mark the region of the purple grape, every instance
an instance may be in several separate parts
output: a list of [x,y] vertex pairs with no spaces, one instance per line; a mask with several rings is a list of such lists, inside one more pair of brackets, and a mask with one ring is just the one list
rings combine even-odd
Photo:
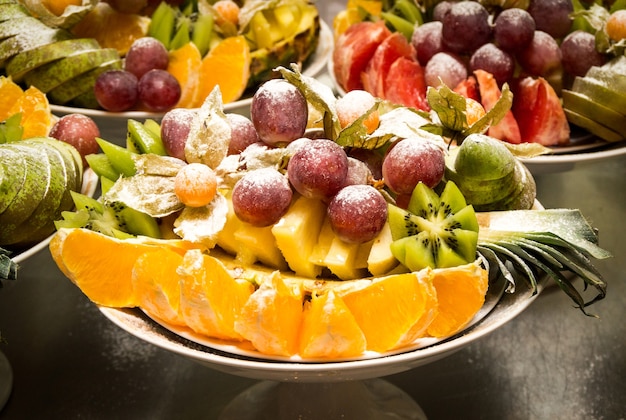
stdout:
[[363,243],[374,239],[381,231],[387,219],[387,203],[382,194],[375,188],[369,185],[351,185],[343,188],[332,198],[328,205],[327,212],[331,226],[335,234],[342,240],[349,243]]
[[417,184],[422,182],[431,188],[435,187],[442,179],[445,167],[444,152],[442,148],[429,141],[417,138],[407,138],[394,143],[388,151],[383,161],[382,171],[385,184],[396,194],[411,194]]
[[305,197],[327,200],[335,194],[345,185],[348,169],[348,160],[343,148],[333,141],[326,139],[311,140],[303,147],[298,148],[291,157],[288,164],[288,179],[296,190]]
[[162,112],[172,108],[178,103],[181,95],[181,88],[177,79],[167,71],[158,69],[153,69],[144,74],[138,82],[138,95],[139,99],[149,110],[157,112]]
[[468,53],[472,52],[484,44],[490,41],[492,33],[491,27],[489,23],[489,12],[479,3],[474,1],[465,0],[453,3],[448,11],[443,17],[442,24],[442,35],[443,45],[449,50],[456,53]]
[[171,156],[178,158],[182,160],[186,160],[185,155],[185,146],[193,120],[197,114],[196,110],[185,108],[174,108],[165,113],[161,121],[161,136],[166,152]]
[[260,140],[252,121],[247,117],[243,115],[234,113],[227,113],[226,117],[231,129],[231,138],[228,149],[228,155],[236,154],[240,153],[244,150],[251,144],[259,142]]
[[450,1],[444,0],[445,1],[441,1],[434,6],[432,16],[433,14],[433,21],[443,21],[443,18],[445,15],[450,9],[454,1]]
[[533,39],[530,44],[516,55],[518,62],[525,71],[532,75],[539,76],[546,76],[558,70],[562,67],[562,56],[561,51],[557,42],[552,36],[545,32],[537,30],[534,34]]
[[418,61],[422,66],[426,65],[433,55],[444,50],[442,39],[442,23],[438,21],[431,21],[418,26],[415,29],[412,36],[411,42],[416,51]]
[[432,86],[437,87],[442,83],[453,89],[462,81],[468,77],[468,71],[466,65],[457,55],[446,52],[441,52],[434,55],[425,66],[424,71],[424,75],[427,86]]
[[513,57],[508,53],[499,48],[494,43],[487,43],[482,46],[473,53],[470,59],[470,71],[474,71],[478,69],[484,70],[492,74],[500,86],[504,83],[512,79],[515,68],[515,62]]
[[504,50],[513,52],[518,51],[526,47],[532,40],[536,27],[535,22],[531,15],[526,10],[518,8],[510,8],[502,11],[496,18],[494,24],[494,40],[497,45]]
[[573,4],[571,0],[531,0],[527,10],[533,18],[535,22],[537,30],[545,32],[557,39],[564,38],[570,31],[573,21],[570,16],[574,10]]
[[272,146],[283,145],[303,136],[308,122],[308,105],[306,99],[295,86],[283,79],[272,79],[260,86],[253,96],[250,111],[251,119],[261,140]]
[[134,41],[126,54],[124,63],[124,69],[134,74],[139,80],[146,73],[153,69],[157,69],[166,70],[169,63],[169,54],[165,46],[158,39],[151,37],[141,37]]
[[135,106],[138,100],[138,81],[136,76],[129,72],[122,70],[111,70],[100,74],[96,80],[94,87],[94,93],[97,101],[102,108],[108,111],[117,112],[125,111]]
[[602,66],[607,60],[606,56],[600,53],[596,48],[595,35],[581,30],[576,30],[565,37],[560,46],[562,57],[562,63],[564,71],[573,76],[578,76],[583,77],[592,66]]
[[234,185],[232,192],[233,211],[240,220],[258,227],[268,226],[277,222],[287,211],[292,199],[292,190],[286,177],[274,168],[264,168],[248,172]]

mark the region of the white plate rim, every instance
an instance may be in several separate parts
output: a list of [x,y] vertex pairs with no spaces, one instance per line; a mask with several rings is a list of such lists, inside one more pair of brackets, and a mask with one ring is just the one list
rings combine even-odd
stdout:
[[[309,59],[302,72],[305,76],[315,77],[326,68],[326,63],[332,55],[334,43],[333,33],[329,27],[324,21],[320,19],[320,30],[318,44],[316,50]],[[141,111],[109,112],[107,111],[50,104],[51,112],[61,115],[76,113],[80,113],[93,118],[110,118],[135,119],[139,120],[148,119],[161,119],[164,113]],[[252,97],[242,99],[222,105],[225,112],[232,112],[240,109],[249,107],[252,101]]]

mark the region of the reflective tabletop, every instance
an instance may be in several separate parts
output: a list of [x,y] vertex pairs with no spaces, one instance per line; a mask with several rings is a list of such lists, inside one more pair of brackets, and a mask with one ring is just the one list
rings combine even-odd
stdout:
[[[217,371],[137,339],[109,321],[57,268],[46,248],[22,264],[17,282],[5,282],[0,292],[0,350],[8,361],[8,368],[0,362],[0,380],[12,375],[12,388],[0,415],[0,419],[315,419],[319,418],[372,419],[616,419],[626,419],[626,277],[624,209],[626,205],[626,159],[623,155],[609,159],[588,161],[563,172],[544,172],[536,174],[539,201],[547,208],[579,208],[599,231],[600,245],[613,253],[614,258],[594,263],[608,281],[608,296],[588,309],[599,318],[585,317],[553,283],[524,312],[503,327],[451,355],[427,365],[378,379],[332,384],[276,383],[249,379]],[[330,17],[333,9],[322,9]]]

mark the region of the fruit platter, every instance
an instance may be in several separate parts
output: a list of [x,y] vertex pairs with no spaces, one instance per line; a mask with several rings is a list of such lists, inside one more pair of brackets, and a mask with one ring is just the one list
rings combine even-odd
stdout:
[[[55,114],[62,115],[79,112],[89,116],[112,138],[121,137],[128,118],[142,120],[149,118],[158,119],[165,110],[175,107],[196,108],[215,85],[220,85],[226,110],[246,109],[249,105],[250,95],[261,82],[273,76],[272,68],[298,62],[306,74],[314,76],[323,70],[332,50],[332,31],[319,17],[316,7],[305,0],[247,1],[244,6],[231,0],[218,2],[198,1],[130,2],[85,0],[59,2],[10,1],[0,5],[0,41],[5,47],[0,55],[0,72],[24,87],[35,86],[48,96]],[[141,82],[148,70],[154,70]]]
[[[143,340],[233,374],[282,380],[328,381],[381,376],[439,359],[505,324],[530,305],[548,281],[554,281],[586,316],[590,305],[606,295],[606,283],[590,261],[611,257],[598,243],[597,233],[577,209],[543,209],[537,201],[535,179],[518,157],[530,154],[528,147],[510,147],[484,132],[510,108],[505,95],[489,111],[468,108],[469,100],[444,86],[429,90],[427,99],[438,117],[384,100],[359,89],[337,98],[330,86],[304,74],[296,66],[276,68],[282,77],[265,82],[253,93],[248,117],[226,112],[217,86],[187,122],[171,109],[160,122],[129,123],[130,140],[126,148],[99,138],[101,152],[85,156],[91,168],[100,178],[102,195],[97,199],[74,194],[76,211],[63,213],[48,249],[59,269],[115,324]],[[155,130],[158,124],[160,136],[141,135]]]
[[535,1],[528,2],[422,1],[405,0],[385,1],[350,0],[334,18],[335,50],[327,68],[339,93],[361,88],[381,98],[420,109],[429,110],[425,98],[428,87],[442,83],[489,108],[505,89],[513,93],[512,109],[500,122],[489,129],[489,135],[511,143],[539,143],[549,148],[551,152],[525,162],[534,173],[564,169],[578,163],[619,156],[624,153],[626,91],[625,86],[624,30],[626,18],[623,2]]

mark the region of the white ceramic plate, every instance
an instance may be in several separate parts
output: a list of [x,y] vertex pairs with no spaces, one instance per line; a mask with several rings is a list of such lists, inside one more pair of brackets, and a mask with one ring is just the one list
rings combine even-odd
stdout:
[[[126,146],[125,145],[128,119],[134,119],[139,121],[143,121],[147,119],[154,119],[158,121],[162,118],[163,113],[159,113],[138,111],[132,111],[116,113],[99,110],[63,106],[51,104],[51,109],[53,113],[60,116],[72,113],[80,113],[89,116],[96,122],[100,129],[102,139]],[[327,60],[331,57],[334,41],[333,35],[331,30],[325,22],[321,21],[320,30],[319,42],[316,50],[306,63],[303,69],[303,74],[312,77],[316,76],[325,69]],[[249,96],[241,99],[224,105],[224,112],[248,113],[252,98],[253,97]]]
[[[87,168],[84,172],[83,177],[83,182],[81,190],[80,192],[93,198],[99,183],[99,178],[91,169]],[[35,245],[21,252],[12,258],[13,261],[18,264],[22,263],[48,246],[54,234]]]
[[[129,333],[142,340],[177,354],[187,357],[208,367],[234,375],[263,380],[307,382],[329,382],[375,378],[401,372],[435,361],[455,352],[476,340],[492,332],[513,319],[530,305],[539,294],[534,295],[520,282],[514,294],[504,293],[499,297],[502,286],[493,286],[488,293],[490,303],[485,308],[485,313],[480,314],[474,324],[455,336],[444,340],[406,348],[393,353],[381,355],[369,355],[354,360],[332,361],[304,361],[295,359],[281,360],[231,347],[205,342],[175,328],[167,328],[151,319],[138,309],[122,309],[99,307],[100,311],[112,322]],[[546,283],[542,280],[539,288],[541,291]]]
[[[228,342],[197,334],[188,328],[170,324],[160,319],[151,316],[147,314],[154,321],[174,333],[189,340],[207,347],[224,352],[252,358],[272,360],[287,362],[303,362],[300,356],[289,357],[268,355],[260,353],[256,350],[248,343],[244,343]],[[468,324],[466,328],[473,326],[487,316],[493,309],[501,298],[505,288],[505,283],[500,281],[490,285],[486,296],[484,305]],[[388,356],[434,345],[446,339],[437,339],[430,337],[426,337],[417,340],[411,344],[395,350],[383,353],[368,351],[361,357],[355,358],[336,360],[334,361],[361,360]],[[305,362],[324,362],[325,360],[318,360],[306,359]]]

